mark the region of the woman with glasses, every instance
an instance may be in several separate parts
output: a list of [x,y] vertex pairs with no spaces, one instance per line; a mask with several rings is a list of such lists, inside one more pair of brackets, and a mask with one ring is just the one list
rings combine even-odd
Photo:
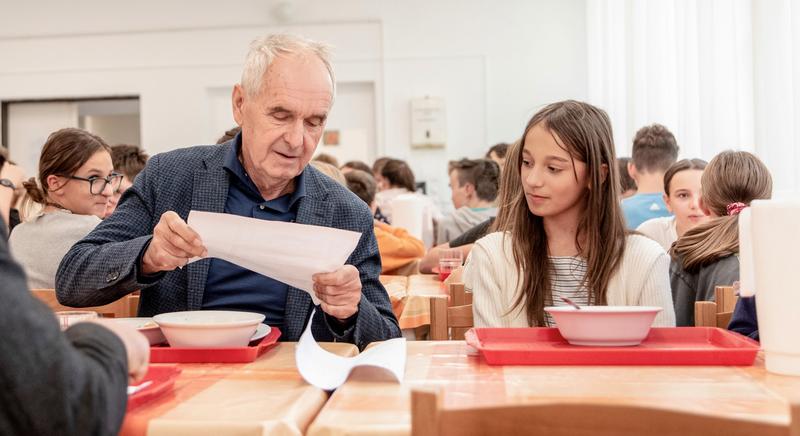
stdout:
[[54,288],[55,274],[61,260],[74,243],[86,236],[100,221],[104,214],[108,200],[119,187],[122,177],[114,171],[109,147],[101,138],[82,129],[66,128],[52,133],[43,146],[39,162],[38,178],[32,178],[23,183],[29,200],[42,206],[42,211],[25,222],[15,227],[10,236],[9,243],[12,254],[25,268],[29,286],[33,289]]

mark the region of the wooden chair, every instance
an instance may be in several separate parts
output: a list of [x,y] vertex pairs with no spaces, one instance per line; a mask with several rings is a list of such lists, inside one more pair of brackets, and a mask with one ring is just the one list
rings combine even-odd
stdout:
[[430,299],[430,332],[429,336],[430,340],[446,340],[450,339],[459,340],[463,340],[465,332],[474,325],[472,309],[472,293],[465,291],[464,283],[453,283],[449,285],[449,296],[434,297]]
[[726,418],[630,405],[616,405],[603,403],[601,398],[588,403],[578,403],[574,402],[495,406],[491,407],[447,409],[443,408],[442,396],[436,392],[413,390],[411,402],[412,421],[411,432],[413,436],[456,435],[460,436],[522,434],[538,434],[552,436],[601,436],[624,435],[691,436],[707,436],[714,435],[737,436],[753,435],[766,436],[800,436],[800,405],[790,404],[790,425],[783,425],[732,418]]
[[140,298],[139,291],[132,294],[127,296],[128,303],[129,309],[128,313],[129,313],[128,317],[134,317],[138,316],[138,310],[139,302]]
[[726,328],[730,322],[736,303],[738,299],[732,286],[717,286],[715,289],[715,301],[703,301],[695,303],[695,326],[700,327],[713,327]]
[[[101,306],[77,308],[65,306],[59,303],[56,297],[56,292],[52,289],[33,289],[31,291],[35,297],[44,303],[54,311],[70,311],[77,310],[94,311],[103,317],[125,317],[136,316],[136,312],[131,313],[131,306],[129,296],[124,297],[116,301],[106,305]],[[137,300],[138,307],[138,296],[136,296]]]

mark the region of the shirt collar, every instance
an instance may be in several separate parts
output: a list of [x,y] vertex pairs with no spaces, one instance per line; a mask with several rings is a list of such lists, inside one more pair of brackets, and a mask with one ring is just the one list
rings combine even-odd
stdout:
[[[234,176],[254,195],[263,199],[255,183],[250,179],[238,157],[242,146],[241,132],[232,141],[232,145],[227,151],[224,159],[223,168],[227,169]],[[289,203],[289,207],[294,206],[297,201],[306,196],[306,168],[294,179],[294,191],[290,194]]]

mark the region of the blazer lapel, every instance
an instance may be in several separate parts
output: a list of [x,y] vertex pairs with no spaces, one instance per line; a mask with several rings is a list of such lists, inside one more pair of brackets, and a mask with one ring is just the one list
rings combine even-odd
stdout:
[[[327,201],[327,189],[319,183],[315,170],[309,164],[306,168],[306,196],[300,199],[297,214],[296,223],[330,227],[333,220],[331,203]],[[311,296],[306,292],[293,287],[289,287],[286,302],[284,324],[287,340],[298,340],[304,329],[310,315],[312,306]]]
[[[229,184],[228,176],[222,166],[222,159],[211,158],[206,161],[206,170],[195,172],[192,199],[192,210],[222,213],[226,203]],[[187,269],[187,284],[188,310],[194,310],[201,309],[210,262],[210,258],[188,264]],[[224,157],[224,152],[219,154]]]

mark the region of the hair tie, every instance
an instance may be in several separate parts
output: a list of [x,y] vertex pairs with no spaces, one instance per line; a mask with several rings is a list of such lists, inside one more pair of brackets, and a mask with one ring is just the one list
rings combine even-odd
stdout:
[[735,203],[731,203],[726,206],[727,211],[727,215],[731,216],[738,215],[744,208],[748,207],[745,203],[739,202],[733,202]]

